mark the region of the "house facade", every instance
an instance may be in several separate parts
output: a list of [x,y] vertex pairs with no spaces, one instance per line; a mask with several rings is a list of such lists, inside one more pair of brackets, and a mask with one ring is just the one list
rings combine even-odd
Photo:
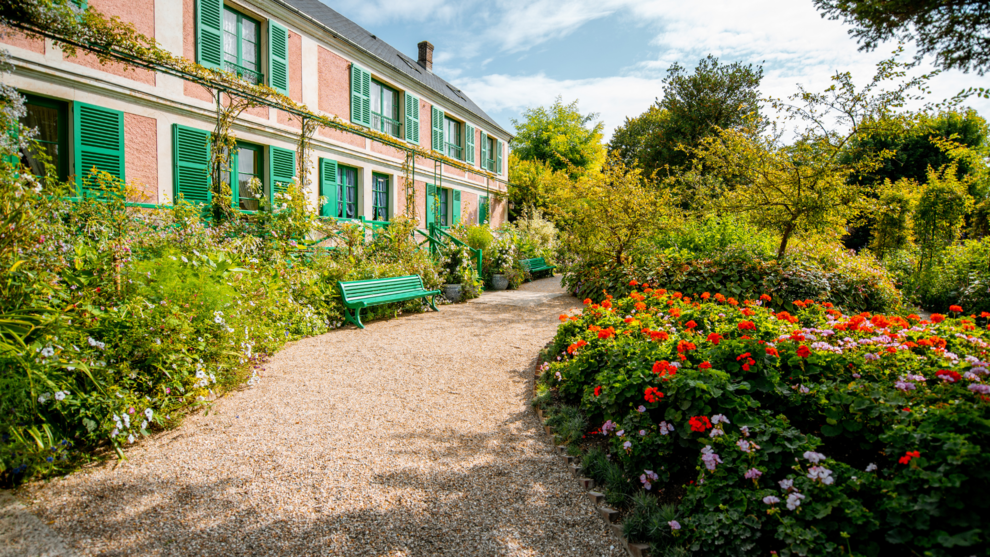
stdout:
[[[335,117],[405,143],[438,152],[480,172],[474,173],[417,156],[414,183],[415,212],[421,225],[490,222],[494,227],[506,221],[507,203],[497,198],[506,191],[509,135],[459,89],[432,73],[433,44],[420,42],[416,59],[406,56],[318,0],[88,0],[89,7],[127,22],[170,52],[208,67],[228,70],[253,83],[264,83],[319,114]],[[26,125],[38,128],[38,140],[63,180],[75,176],[82,195],[87,181],[77,178],[95,166],[133,184],[138,202],[167,204],[180,197],[201,203],[209,200],[206,164],[209,154],[205,139],[216,124],[216,101],[202,85],[172,75],[115,64],[102,65],[91,53],[68,58],[48,39],[31,39],[12,31],[0,39],[16,66],[9,82],[27,97]],[[310,201],[324,216],[382,223],[407,212],[406,152],[381,142],[345,131],[318,128],[304,162],[296,159],[301,122],[284,111],[259,105],[245,110],[230,129],[238,140],[229,175],[234,207],[246,211],[258,209],[260,195],[271,196],[278,186],[294,178],[300,161],[311,178]],[[261,181],[264,192],[250,189],[251,177]],[[24,163],[39,167],[31,153],[23,153]]]

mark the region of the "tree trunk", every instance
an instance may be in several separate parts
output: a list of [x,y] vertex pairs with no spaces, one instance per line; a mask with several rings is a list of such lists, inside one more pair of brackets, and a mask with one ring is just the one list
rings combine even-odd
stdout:
[[782,259],[786,251],[790,235],[791,235],[795,227],[794,223],[790,222],[784,230],[778,250],[777,257],[778,261]]

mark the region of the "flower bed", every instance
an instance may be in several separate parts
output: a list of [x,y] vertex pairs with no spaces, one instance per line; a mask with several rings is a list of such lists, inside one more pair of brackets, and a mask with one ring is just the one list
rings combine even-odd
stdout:
[[794,313],[769,309],[770,298],[748,302],[706,293],[694,299],[636,284],[628,297],[591,304],[580,315],[565,316],[550,351],[553,355],[541,376],[537,404],[545,405],[565,440],[588,449],[583,458],[584,471],[604,487],[610,504],[632,504],[624,528],[631,541],[650,541],[656,555],[689,551],[705,555],[810,555],[846,552],[862,555],[912,554],[972,555],[975,548],[987,548],[990,501],[983,495],[990,487],[990,407],[988,314],[966,317],[957,305],[949,317],[935,314],[929,322],[916,316],[846,315],[827,304],[796,300]]

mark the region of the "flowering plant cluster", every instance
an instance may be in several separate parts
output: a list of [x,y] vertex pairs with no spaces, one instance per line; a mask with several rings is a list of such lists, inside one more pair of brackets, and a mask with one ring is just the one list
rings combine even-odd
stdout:
[[990,314],[966,314],[961,307],[926,320],[917,315],[846,314],[829,303],[792,299],[792,311],[773,309],[769,295],[745,299],[704,291],[692,297],[632,281],[628,297],[587,300],[580,315],[565,315],[549,352],[551,364],[541,376],[543,386],[554,390],[560,403],[578,407],[607,446],[610,460],[620,466],[629,483],[677,505],[678,535],[666,529],[642,530],[641,536],[661,550],[670,545],[707,555],[776,554],[894,554],[971,555],[975,548],[990,546],[990,504],[982,494],[990,488]]

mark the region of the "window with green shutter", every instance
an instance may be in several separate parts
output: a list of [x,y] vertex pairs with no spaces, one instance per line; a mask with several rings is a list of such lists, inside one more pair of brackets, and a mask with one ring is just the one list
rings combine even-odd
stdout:
[[431,127],[432,131],[431,144],[431,149],[443,153],[445,146],[445,135],[444,131],[445,115],[444,111],[434,106],[431,109]]
[[457,160],[464,160],[462,144],[461,127],[461,123],[449,118],[445,118],[445,133],[444,138],[446,147],[445,152],[447,156]]
[[357,188],[358,173],[357,168],[347,167],[340,165],[338,175],[338,201],[337,218],[353,219],[358,218],[357,201],[357,197],[358,193]]
[[485,157],[483,157],[482,166],[485,169],[491,172],[495,172],[498,153],[497,148],[497,140],[491,136],[486,136],[484,142],[485,144],[483,148],[485,153]]
[[338,205],[338,165],[337,161],[320,157],[319,162],[320,196],[326,199],[320,208],[320,215],[326,217],[336,217]]
[[93,169],[106,172],[122,181],[126,180],[125,171],[124,116],[122,112],[82,103],[75,103],[73,112],[74,148],[74,166],[77,177],[78,196],[99,195],[93,173]]
[[373,173],[372,184],[373,205],[372,220],[381,222],[388,221],[389,201],[389,180],[388,176]]
[[395,137],[400,137],[399,106],[399,95],[397,91],[372,79],[370,104],[371,108],[371,126],[375,131],[379,131]]
[[415,145],[419,145],[420,139],[420,109],[419,98],[406,92],[405,94],[405,140]]
[[481,169],[487,169],[488,151],[489,142],[487,134],[482,130],[480,133],[480,156],[479,165]]
[[475,163],[475,128],[469,124],[465,124],[465,159],[467,163],[473,166]]
[[441,227],[448,227],[449,225],[448,217],[449,205],[450,190],[443,188],[439,188],[438,192],[439,194],[439,223]]
[[268,148],[269,156],[269,186],[270,200],[274,206],[276,193],[283,193],[287,191],[289,186],[294,180],[296,168],[295,159],[296,152],[292,150],[271,146]]
[[489,198],[486,196],[479,198],[478,216],[478,220],[479,224],[483,224],[487,222],[488,218]]
[[224,56],[223,41],[223,24],[224,10],[222,0],[196,0],[196,62],[205,67],[215,69],[222,69]]
[[461,195],[461,190],[452,190],[451,222],[452,226],[456,226],[460,224],[462,216]]
[[264,190],[258,191],[252,187],[252,179],[257,179],[258,183],[264,184],[263,146],[238,141],[235,149],[230,158],[230,171],[223,173],[222,180],[231,187],[232,197],[232,206],[245,211],[257,211],[260,207],[260,200]]
[[260,66],[260,23],[252,18],[224,6],[223,13],[223,68],[254,84],[262,83],[263,79]]
[[351,69],[351,119],[353,123],[367,127],[371,127],[371,113],[370,98],[371,80],[370,73],[359,66],[352,64]]
[[[46,177],[49,169],[53,170],[55,178],[64,182],[69,176],[69,151],[68,123],[69,106],[67,102],[23,93],[25,99],[25,114],[20,120],[20,124],[37,131],[33,144],[26,149],[21,149],[19,157],[11,157],[10,163],[22,165],[30,169],[31,173],[39,178]],[[10,136],[17,139],[17,127],[13,125]]]
[[173,124],[172,129],[173,183],[173,202],[183,199],[189,203],[209,204],[212,198],[210,164],[210,132],[184,126]]
[[75,4],[78,8],[82,10],[86,10],[88,6],[88,0],[71,0],[73,4]]
[[269,21],[269,86],[284,95],[289,95],[288,32],[286,28],[272,21]]

